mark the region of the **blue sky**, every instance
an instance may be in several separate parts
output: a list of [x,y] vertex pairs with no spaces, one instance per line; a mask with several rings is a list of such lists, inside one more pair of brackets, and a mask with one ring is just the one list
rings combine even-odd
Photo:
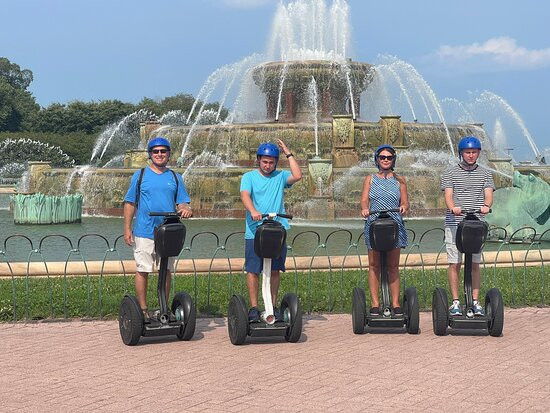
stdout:
[[[137,102],[145,96],[160,98],[182,92],[196,95],[205,79],[218,67],[235,62],[255,52],[265,52],[278,0],[161,0],[154,2],[143,0],[0,0],[2,19],[0,26],[0,55],[34,72],[34,80],[30,89],[40,104],[46,106],[54,102],[64,103],[77,99],[84,101],[110,99]],[[380,54],[393,55],[415,66],[434,90],[439,99],[450,97],[467,102],[475,92],[488,90],[504,98],[525,122],[528,130],[541,151],[550,146],[550,135],[546,126],[550,111],[550,3],[533,0],[516,1],[496,0],[448,2],[439,0],[396,1],[349,0],[352,34],[351,56],[355,61],[376,62]],[[531,152],[525,140],[512,132],[506,137],[520,159],[528,157],[519,154]]]

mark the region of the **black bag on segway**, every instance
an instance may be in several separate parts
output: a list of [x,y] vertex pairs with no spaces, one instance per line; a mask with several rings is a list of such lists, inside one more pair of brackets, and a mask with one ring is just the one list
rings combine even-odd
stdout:
[[456,236],[456,244],[457,248],[461,253],[474,254],[479,253],[482,249],[486,241],[488,230],[488,224],[485,222],[480,220],[475,216],[471,218],[468,215],[463,221],[458,224]]
[[370,224],[370,243],[373,249],[377,251],[390,251],[396,248],[398,237],[398,225],[391,217],[387,216],[386,217],[380,216]]
[[254,250],[257,255],[262,258],[268,258],[275,259],[279,258],[286,241],[286,231],[282,224],[273,220],[266,220],[257,228],[254,240]]
[[186,228],[181,222],[175,222],[171,223],[164,223],[155,230],[154,238],[156,255],[160,257],[169,257],[178,256],[182,250],[186,234]]

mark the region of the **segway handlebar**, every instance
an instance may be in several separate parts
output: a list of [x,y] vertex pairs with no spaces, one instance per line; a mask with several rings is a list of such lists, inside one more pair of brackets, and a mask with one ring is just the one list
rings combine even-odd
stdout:
[[377,210],[369,211],[370,214],[381,213],[397,212],[398,214],[400,211],[400,209],[398,208],[396,209],[389,209]]
[[173,217],[178,217],[180,216],[179,213],[175,212],[151,212],[150,211],[149,216],[156,216]]
[[290,219],[293,219],[293,216],[288,214],[272,213],[265,213],[267,214],[262,214],[262,218],[268,218],[272,219],[278,216],[278,217]]
[[[473,214],[478,213],[482,213],[481,210],[482,209],[463,209],[465,210],[461,210],[461,215]],[[489,209],[488,213],[491,213],[492,211],[492,209]]]

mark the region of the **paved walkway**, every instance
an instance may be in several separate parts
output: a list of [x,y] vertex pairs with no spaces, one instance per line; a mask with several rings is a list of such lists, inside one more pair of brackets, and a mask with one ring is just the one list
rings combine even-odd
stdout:
[[0,324],[0,411],[100,411],[119,412],[131,410],[151,412],[214,411],[228,412],[265,411],[434,411],[548,411],[550,407],[550,308],[507,309],[503,336],[499,338],[458,334],[436,337],[431,330],[431,313],[421,313],[421,334],[352,334],[351,315],[316,315],[305,318],[304,333],[299,343],[290,344],[281,339],[254,339],[239,347],[229,344],[225,319],[199,319],[193,341],[181,342],[171,338],[144,338],[136,348],[122,345],[116,321],[83,322],[79,321],[29,324]]

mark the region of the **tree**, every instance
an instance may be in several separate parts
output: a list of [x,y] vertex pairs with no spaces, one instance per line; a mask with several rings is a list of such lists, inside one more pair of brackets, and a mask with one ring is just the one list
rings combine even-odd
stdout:
[[33,79],[33,75],[31,70],[25,69],[21,70],[18,64],[12,63],[6,58],[0,56],[0,78],[4,79],[14,88],[22,90],[26,90],[29,86]]
[[22,70],[17,64],[12,63],[6,58],[0,57],[0,131],[17,131],[29,128],[34,115],[40,108],[35,99],[30,92],[26,90],[32,81],[33,77],[31,71],[26,69]]

